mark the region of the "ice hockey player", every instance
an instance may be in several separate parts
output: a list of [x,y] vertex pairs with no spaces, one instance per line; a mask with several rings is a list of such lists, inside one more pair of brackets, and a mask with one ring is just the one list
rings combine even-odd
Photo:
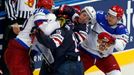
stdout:
[[[51,66],[53,67],[48,67],[45,63],[43,64],[41,70],[40,75],[46,74],[51,75],[81,75],[83,74],[82,67],[80,63],[79,56],[79,51],[77,51],[78,39],[76,41],[76,37],[78,37],[80,42],[86,38],[86,25],[89,21],[95,17],[96,13],[93,7],[88,6],[89,12],[83,9],[80,13],[80,18],[79,15],[77,15],[75,14],[79,12],[74,10],[77,10],[73,8],[76,7],[79,9],[78,6],[75,6],[61,5],[59,9],[58,8],[58,13],[56,13],[56,15],[58,18],[59,21],[60,19],[64,20],[64,23],[61,23],[61,28],[56,30],[51,36],[42,36],[42,38],[37,36],[39,41],[44,45],[52,50],[55,60],[55,61]],[[74,21],[77,23],[74,23],[73,16],[77,16],[78,18]],[[40,35],[43,33],[39,32],[38,35]],[[75,33],[76,35],[74,36],[73,34]],[[73,38],[75,37],[75,39],[72,39],[73,36]],[[75,67],[74,69],[71,67]],[[70,43],[69,44],[69,45],[66,44]],[[89,14],[92,13],[91,15]],[[77,26],[74,25],[76,24]],[[76,53],[75,51],[76,49]],[[76,66],[77,65],[79,66]]]
[[[56,15],[58,18],[58,19],[62,19],[61,23],[62,21],[63,23],[61,24],[68,24],[67,26],[71,27],[71,29],[72,29],[74,33],[76,38],[77,38],[77,42],[80,43],[86,39],[87,37],[88,27],[89,23],[91,24],[95,24],[93,23],[96,17],[96,12],[94,8],[90,6],[87,6],[81,10],[79,6],[71,6],[64,4],[63,5],[62,4],[58,10],[58,14],[57,12]],[[71,24],[72,23],[74,24]]]
[[[41,68],[40,75],[45,75],[43,74],[50,75],[84,75],[83,68],[83,66],[80,59],[79,52],[77,49],[77,44],[76,39],[71,28],[70,27],[66,21],[63,26],[62,24],[61,27],[62,28],[57,29],[50,35],[49,36],[45,34],[40,30],[36,33],[36,36],[39,42],[51,50],[52,53],[54,58],[54,63],[53,63],[48,66],[46,63],[46,60],[45,62],[44,60]],[[71,8],[73,10],[71,7],[66,6],[67,8]],[[65,19],[69,19],[71,18],[67,18]],[[71,13],[71,12],[73,11],[68,12]],[[69,23],[72,24],[74,23]],[[62,13],[61,15],[63,15]],[[68,16],[67,14],[66,16]]]
[[107,75],[121,75],[121,71],[119,66],[115,58],[112,54],[114,50],[120,51],[124,50],[125,47],[128,42],[128,36],[129,34],[127,28],[119,21],[121,20],[124,13],[124,11],[120,6],[116,5],[115,5],[109,9],[108,12],[109,13],[106,13],[102,11],[98,11],[96,15],[96,21],[93,27],[89,32],[88,37],[88,39],[82,43],[80,47],[79,47],[81,55],[81,58],[83,62],[85,71],[94,65],[95,65],[103,72]]
[[[8,45],[8,48],[6,50],[5,55],[4,53],[5,61],[6,63],[11,75],[33,75],[32,72],[32,70],[30,66],[29,52],[29,49],[32,44],[31,41],[32,43],[32,37],[30,37],[31,32],[33,27],[35,26],[40,29],[45,33],[47,33],[47,35],[51,34],[52,31],[57,28],[60,27],[59,23],[54,20],[56,20],[56,16],[51,12],[51,9],[53,5],[53,0],[38,0],[37,4],[37,8],[34,13],[29,19],[25,21],[23,29],[17,36],[15,39],[11,40],[10,41]],[[54,26],[51,27],[49,24],[54,24]],[[51,28],[53,27],[53,29]]]

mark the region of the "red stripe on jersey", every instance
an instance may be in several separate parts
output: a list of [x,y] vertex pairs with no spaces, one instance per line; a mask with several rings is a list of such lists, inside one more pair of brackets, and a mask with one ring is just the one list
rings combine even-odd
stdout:
[[126,44],[127,42],[127,41],[121,38],[118,38],[124,41]]
[[59,45],[63,43],[57,38],[52,38],[59,43]]
[[80,35],[80,36],[84,41],[85,39],[85,37],[78,32],[75,34]]
[[44,22],[37,22],[36,25],[39,26]]

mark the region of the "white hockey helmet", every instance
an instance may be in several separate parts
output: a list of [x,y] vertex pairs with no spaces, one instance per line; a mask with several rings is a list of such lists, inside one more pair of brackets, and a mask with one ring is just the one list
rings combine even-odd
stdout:
[[96,18],[96,13],[95,9],[91,6],[87,6],[85,7],[80,11],[83,12],[81,11],[86,11],[87,15],[88,14],[91,19],[91,20],[95,20]]

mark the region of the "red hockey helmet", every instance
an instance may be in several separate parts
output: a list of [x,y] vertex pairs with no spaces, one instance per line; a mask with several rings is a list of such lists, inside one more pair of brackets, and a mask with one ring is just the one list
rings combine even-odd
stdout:
[[121,7],[117,5],[113,5],[115,6],[111,6],[113,7],[109,9],[108,13],[114,16],[122,18],[122,17],[124,13],[123,7],[122,9]]
[[37,5],[38,9],[39,7],[43,7],[47,9],[51,9],[54,3],[53,0],[38,0]]

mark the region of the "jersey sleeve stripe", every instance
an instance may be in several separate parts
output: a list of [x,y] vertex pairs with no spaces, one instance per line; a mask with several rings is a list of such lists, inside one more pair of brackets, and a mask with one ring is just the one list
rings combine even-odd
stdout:
[[62,41],[57,38],[53,38],[53,40],[56,45],[56,47],[60,46],[62,42]]
[[75,34],[79,37],[77,38],[81,41],[84,41],[86,39],[86,35],[82,34],[80,33],[82,32],[75,32]]

